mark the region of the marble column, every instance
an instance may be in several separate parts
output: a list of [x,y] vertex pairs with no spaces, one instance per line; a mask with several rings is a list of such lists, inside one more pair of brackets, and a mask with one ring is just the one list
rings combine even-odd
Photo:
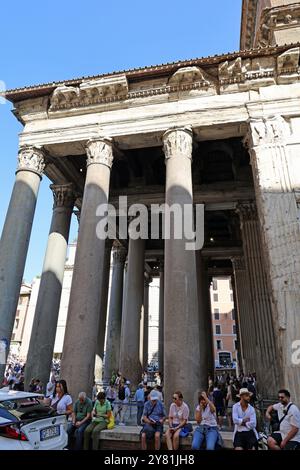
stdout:
[[127,256],[127,261],[125,261],[124,268],[123,286],[123,290],[122,307],[122,312],[124,312],[125,306],[126,297],[127,291],[127,281],[128,275],[127,277],[128,269],[128,258]]
[[197,281],[198,285],[198,289],[199,321],[200,326],[199,333],[200,361],[201,374],[203,374],[208,386],[208,376],[214,377],[214,353],[213,334],[212,317],[210,301],[210,296],[208,271],[207,262],[203,259],[201,251],[199,249],[196,253]]
[[273,322],[272,315],[270,296],[268,288],[260,237],[256,207],[254,203],[249,202],[237,205],[237,210],[240,216],[243,245],[246,266],[249,282],[249,290],[251,301],[251,322],[254,324],[250,331],[254,336],[254,367],[257,377],[259,392],[265,396],[276,396],[280,376],[277,363],[278,351]]
[[236,316],[238,319],[240,335],[240,343],[242,359],[242,367],[245,374],[251,373],[256,369],[256,365],[254,361],[255,339],[256,334],[254,328],[254,324],[252,320],[252,309],[249,288],[250,290],[248,275],[246,269],[244,256],[237,256],[231,259],[234,272],[234,279],[236,298]]
[[[0,243],[0,340],[7,346],[6,351],[6,358],[8,353],[20,291],[31,232],[40,183],[45,165],[44,153],[40,148],[36,148],[32,146],[22,146],[19,151],[16,178],[9,205],[4,225]],[[4,374],[5,364],[0,364],[0,382]]]
[[164,373],[164,264],[162,261],[160,264],[159,271],[160,275],[159,292],[159,339],[158,356],[159,370],[163,375]]
[[111,167],[113,162],[113,146],[111,140],[104,138],[90,140],[87,144],[87,171],[83,199],[73,277],[70,296],[67,321],[64,341],[61,365],[61,378],[66,379],[71,395],[76,397],[80,391],[85,391],[89,396],[91,393],[94,375],[95,357],[98,333],[99,311],[105,254],[105,236],[99,228],[99,217],[95,214],[101,205],[105,210],[108,199]]
[[[184,234],[178,240],[174,235],[174,218],[170,217],[170,238],[165,240],[165,288],[164,311],[164,367],[165,401],[167,408],[172,398],[172,394],[177,390],[181,390],[185,400],[192,410],[197,400],[199,389],[206,389],[206,375],[200,368],[199,329],[199,314],[197,292],[197,283],[195,251],[185,249],[187,240]],[[191,162],[192,154],[192,132],[190,128],[178,128],[167,131],[163,137],[163,142],[166,161],[166,204],[170,210],[174,203],[183,210],[185,205],[190,207],[193,203]],[[185,226],[190,229],[194,226],[192,218],[185,221]]]
[[276,330],[276,337],[278,341],[280,354],[276,357],[276,365],[281,374],[278,385],[289,390],[293,400],[300,396],[299,352],[300,328],[300,233],[299,214],[300,200],[299,196],[300,180],[300,165],[299,161],[300,139],[300,121],[298,116],[284,117],[277,115],[268,118],[258,117],[256,112],[256,117],[250,119],[247,141],[250,152],[260,229],[269,290],[272,301],[273,320]]
[[105,251],[103,267],[103,273],[101,291],[101,296],[99,313],[97,342],[96,346],[95,367],[94,376],[95,374],[95,381],[101,382],[103,378],[104,345],[105,340],[106,326],[107,316],[108,300],[110,268],[112,240],[107,238],[105,246]]
[[143,370],[147,370],[148,362],[148,355],[149,347],[148,349],[149,335],[149,285],[152,281],[152,278],[148,277],[144,281],[144,293],[143,312],[141,325],[143,334],[142,335],[142,366]]
[[128,262],[124,309],[122,317],[121,343],[120,356],[120,370],[121,374],[131,381],[133,390],[141,380],[142,368],[140,357],[140,323],[143,305],[144,285],[144,260],[145,240],[141,239],[135,240],[131,238],[129,239]]
[[107,332],[105,352],[105,360],[104,377],[106,382],[108,382],[112,376],[113,372],[118,372],[119,368],[121,334],[122,314],[123,291],[124,277],[124,267],[127,251],[124,247],[117,245],[113,249],[113,255],[112,276],[110,296],[109,307],[109,311]]
[[[241,340],[240,324],[239,320],[239,316],[236,312],[235,317],[236,341],[237,342],[236,353],[236,357],[237,365],[236,370],[238,376],[240,373],[241,369],[243,369],[243,361],[242,357],[243,353],[243,346]],[[231,278],[231,282],[233,299],[234,307],[234,311],[237,312],[237,302],[236,289],[234,280],[234,276],[232,273]]]
[[32,329],[25,371],[25,387],[28,388],[30,382],[33,377],[39,378],[45,388],[49,380],[55,340],[65,265],[72,212],[76,197],[72,183],[60,185],[51,185],[50,187],[53,192],[54,200],[53,213],[44,262]]

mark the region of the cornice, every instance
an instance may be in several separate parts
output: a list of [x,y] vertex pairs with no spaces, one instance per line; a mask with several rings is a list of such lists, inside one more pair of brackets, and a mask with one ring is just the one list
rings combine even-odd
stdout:
[[[104,103],[132,101],[157,95],[169,95],[171,99],[183,99],[196,96],[207,96],[247,91],[271,85],[295,83],[300,80],[300,69],[299,64],[300,46],[287,49],[276,56],[272,55],[268,56],[243,57],[242,54],[233,60],[227,60],[207,69],[197,66],[181,67],[163,80],[146,82],[138,89],[130,89],[125,75],[117,77],[122,84],[119,88],[106,86],[105,79],[99,87],[99,81],[89,81],[85,88],[84,97],[82,93],[83,83],[78,87],[57,87],[50,100],[49,117],[61,111],[88,108],[94,108]],[[60,93],[64,94],[62,100],[56,100]]]
[[272,46],[247,50],[243,50],[224,54],[205,57],[179,61],[153,66],[149,66],[97,75],[71,79],[62,81],[52,82],[7,90],[0,95],[14,103],[25,100],[44,96],[48,96],[53,93],[56,88],[65,86],[70,87],[72,86],[77,87],[84,83],[102,78],[112,78],[118,75],[125,75],[127,79],[128,83],[145,79],[150,79],[154,77],[165,76],[170,76],[183,67],[202,67],[215,66],[227,60],[233,60],[239,57],[243,59],[256,57],[269,56],[280,53],[294,46],[295,47],[300,45],[300,42],[292,45],[276,46]]
[[[104,76],[93,79],[83,79],[79,82],[66,82],[51,89],[41,85],[39,89],[10,90],[5,97],[14,102],[15,107],[14,114],[23,124],[37,119],[50,119],[75,115],[106,111],[136,106],[143,106],[154,102],[175,101],[217,95],[254,91],[270,85],[300,83],[300,69],[299,64],[300,42],[292,45],[267,47],[209,58],[199,59],[149,68],[138,71],[132,71]],[[50,93],[47,99],[35,96],[39,93]],[[20,97],[24,99],[19,101]]]

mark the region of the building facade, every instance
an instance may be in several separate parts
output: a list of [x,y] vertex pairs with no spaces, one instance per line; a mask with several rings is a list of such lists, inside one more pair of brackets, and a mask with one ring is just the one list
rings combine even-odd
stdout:
[[[0,244],[0,293],[0,336],[10,340],[12,332],[39,186],[44,173],[50,178],[54,201],[53,213],[29,349],[27,374],[42,377],[49,368],[54,346],[71,216],[75,206],[80,213],[79,231],[63,349],[61,371],[74,395],[93,386],[95,356],[103,356],[111,253],[113,248],[111,296],[109,307],[109,362],[117,366],[137,386],[147,354],[145,327],[148,321],[148,285],[156,266],[160,266],[159,320],[163,334],[159,339],[159,353],[165,381],[165,397],[171,397],[174,390],[183,389],[186,401],[192,405],[197,401],[198,388],[204,389],[214,368],[211,314],[209,304],[209,278],[218,274],[233,275],[243,369],[255,371],[262,395],[274,395],[280,385],[288,388],[296,399],[300,396],[300,375],[295,353],[300,336],[300,234],[299,217],[300,195],[300,139],[299,2],[243,0],[241,51],[215,56],[12,90],[4,96],[14,104],[14,113],[24,127],[21,133],[16,180]],[[198,250],[187,249],[194,226],[192,215],[188,219],[181,239],[172,235],[134,239],[127,236],[127,225],[134,226],[134,203],[147,207],[148,226],[152,227],[151,206],[165,204],[170,208],[175,204],[183,211],[186,206],[204,211],[204,242]],[[107,207],[108,201],[120,216],[111,240],[99,236],[99,208]]]
[[233,292],[231,282],[231,278],[213,278],[210,290],[210,297],[212,314],[213,330],[214,354],[215,363],[216,367],[228,367],[235,368],[237,361],[237,350],[238,350],[234,303]]
[[30,284],[26,283],[22,283],[15,318],[11,340],[10,347],[10,352],[15,355],[19,356],[20,354],[21,345],[23,340],[24,334],[27,328],[26,326],[29,307],[30,304],[31,292],[32,289]]

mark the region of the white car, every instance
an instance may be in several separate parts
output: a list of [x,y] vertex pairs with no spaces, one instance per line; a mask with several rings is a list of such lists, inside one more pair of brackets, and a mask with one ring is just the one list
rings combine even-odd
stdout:
[[0,450],[62,450],[67,446],[68,438],[66,430],[67,426],[66,415],[57,415],[55,411],[41,403],[42,395],[35,393],[16,391],[3,388],[0,391]]

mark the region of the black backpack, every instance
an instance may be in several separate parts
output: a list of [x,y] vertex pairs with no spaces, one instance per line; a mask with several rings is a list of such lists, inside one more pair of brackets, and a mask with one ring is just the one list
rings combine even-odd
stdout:
[[125,398],[125,387],[120,387],[118,392],[118,396],[119,400],[124,400]]

